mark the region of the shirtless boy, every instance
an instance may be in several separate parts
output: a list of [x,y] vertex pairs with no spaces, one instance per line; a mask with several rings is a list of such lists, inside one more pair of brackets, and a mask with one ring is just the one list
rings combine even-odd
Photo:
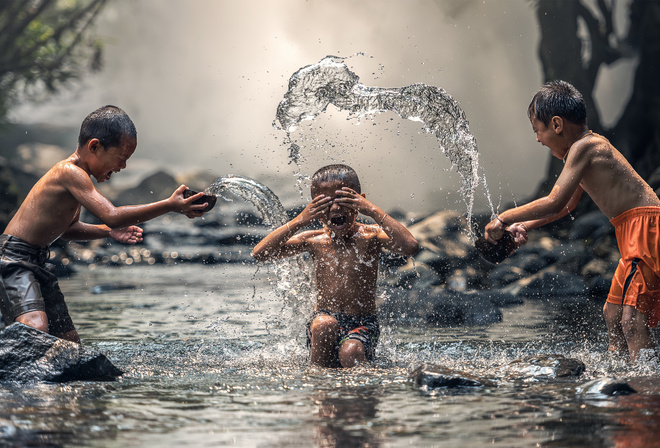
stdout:
[[525,241],[527,230],[536,228],[565,216],[576,207],[582,192],[586,191],[614,226],[621,257],[604,308],[604,317],[608,328],[609,350],[622,355],[628,352],[631,360],[637,360],[641,350],[648,350],[655,356],[655,348],[649,328],[657,326],[660,314],[660,200],[653,190],[635,171],[618,150],[613,147],[607,139],[590,131],[587,126],[585,105],[581,94],[571,85],[563,81],[548,82],[534,97],[528,109],[528,116],[538,141],[549,148],[555,157],[564,160],[565,165],[549,195],[526,204],[503,212],[485,227],[485,237],[493,244],[502,237],[504,229],[508,229]]
[[[418,251],[418,243],[404,226],[367,200],[361,189],[357,174],[349,166],[337,164],[322,167],[312,177],[311,192],[313,199],[297,217],[268,235],[253,249],[253,256],[261,262],[308,252],[313,258],[318,296],[315,310],[307,326],[308,341],[311,346],[311,363],[325,367],[352,367],[372,359],[379,334],[379,325],[376,313],[376,288],[380,250],[384,248],[410,257]],[[368,225],[356,222],[359,212],[371,218],[379,225]],[[322,229],[297,232],[313,223],[316,219],[324,225]]]
[[[184,213],[191,218],[203,215],[204,204],[194,205],[193,201],[202,197],[202,192],[184,199],[183,193],[186,188],[183,184],[168,199],[144,205],[116,207],[94,187],[91,175],[100,183],[109,180],[112,174],[124,169],[127,161],[136,149],[137,135],[134,124],[124,111],[114,106],[105,106],[89,114],[82,123],[76,151],[68,158],[56,164],[33,187],[0,237],[0,308],[5,325],[20,322],[66,340],[80,343],[80,338],[70,317],[56,277],[45,265],[49,255],[48,246],[59,238],[66,240],[89,240],[110,237],[123,243],[136,243],[142,241],[142,229],[134,225],[170,212]],[[81,205],[105,224],[93,225],[79,221]]]

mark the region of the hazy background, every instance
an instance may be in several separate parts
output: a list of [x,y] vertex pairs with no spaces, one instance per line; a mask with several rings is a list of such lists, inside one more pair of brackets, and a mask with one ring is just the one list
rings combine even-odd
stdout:
[[[211,0],[122,0],[109,3],[97,23],[97,34],[105,43],[104,69],[83,79],[82,84],[44,103],[22,105],[10,117],[18,123],[43,123],[72,127],[71,148],[73,152],[79,124],[92,109],[110,103],[124,108],[138,126],[138,148],[126,171],[112,178],[116,186],[133,186],[143,175],[162,169],[176,175],[202,171],[218,176],[232,173],[252,177],[267,185],[287,203],[299,196],[294,174],[299,168],[289,163],[284,133],[271,125],[292,73],[329,55],[349,57],[347,64],[366,86],[395,87],[423,83],[444,88],[463,107],[479,146],[480,158],[495,205],[529,197],[544,174],[548,157],[547,150],[536,142],[526,115],[527,104],[543,81],[537,56],[539,34],[533,6],[528,0],[364,0],[360,1],[276,0],[215,1]],[[368,197],[383,208],[425,213],[443,208],[466,209],[458,197],[459,179],[431,134],[424,134],[419,123],[403,121],[390,112],[359,123],[346,120],[347,114],[330,106],[326,113],[300,127],[293,136],[304,143],[300,172],[308,176],[324,164],[342,161],[356,167]],[[606,127],[617,118],[628,97],[634,65],[633,61],[617,65],[600,74],[596,95]],[[618,14],[618,30],[627,27],[625,12]],[[479,193],[477,209],[486,210],[483,193]]]

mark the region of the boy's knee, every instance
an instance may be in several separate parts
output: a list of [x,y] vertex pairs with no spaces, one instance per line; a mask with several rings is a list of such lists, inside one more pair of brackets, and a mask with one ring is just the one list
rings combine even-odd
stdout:
[[352,367],[358,364],[366,361],[366,355],[364,345],[359,341],[350,339],[343,343],[340,348],[339,355],[340,361],[343,367]]
[[47,317],[45,312],[41,311],[33,311],[21,315],[16,318],[15,321],[29,326],[37,329],[48,334],[49,330],[49,326]]
[[331,334],[335,334],[339,330],[339,326],[337,320],[333,317],[325,314],[321,314],[314,318],[311,325],[311,331],[312,335],[321,336],[326,336]]

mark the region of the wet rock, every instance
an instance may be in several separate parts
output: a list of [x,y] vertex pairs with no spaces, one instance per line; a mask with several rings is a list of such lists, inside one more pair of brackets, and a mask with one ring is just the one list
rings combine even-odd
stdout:
[[434,269],[422,262],[415,261],[415,262],[410,261],[398,269],[398,285],[402,287],[424,289],[441,283],[441,279]]
[[583,279],[572,273],[559,270],[553,267],[551,267],[536,274],[516,282],[502,289],[516,296],[522,296],[530,298],[534,298],[565,296],[582,296],[588,294],[588,290],[586,284]]
[[578,387],[576,390],[579,395],[588,396],[592,396],[603,395],[608,396],[636,394],[637,391],[629,385],[626,381],[613,378],[605,377],[606,378],[601,378],[590,381]]
[[416,386],[426,389],[451,388],[472,388],[496,386],[496,384],[491,381],[477,377],[468,373],[455,370],[432,364],[423,364],[411,372],[409,376]]
[[440,211],[421,221],[409,226],[410,231],[419,243],[422,250],[416,258],[424,262],[441,274],[463,267],[469,262],[477,257],[477,252],[467,235],[465,218],[456,211]]
[[520,267],[508,265],[500,265],[491,271],[488,278],[492,286],[497,287],[504,286],[525,278],[529,274]]
[[98,284],[91,288],[91,294],[103,294],[108,292],[112,292],[126,290],[131,290],[136,289],[136,285],[126,284]]
[[435,325],[446,326],[469,325],[488,325],[502,321],[502,311],[490,301],[486,292],[477,291],[463,292],[459,292],[441,289],[437,289],[426,297],[432,308],[427,312],[426,319],[427,323]]
[[0,382],[17,382],[21,383],[38,381],[57,382],[101,380],[113,380],[124,373],[112,364],[103,354],[77,344],[57,338],[34,328],[18,323],[14,323],[0,332]]
[[172,175],[163,171],[158,171],[142,180],[137,186],[124,190],[118,194],[114,201],[115,205],[145,204],[168,198],[180,185]]
[[571,226],[569,233],[569,239],[574,240],[593,240],[610,233],[614,233],[614,228],[604,214],[598,210],[581,215],[575,219]]
[[555,378],[581,375],[585,370],[585,366],[583,362],[579,360],[571,358],[567,358],[562,355],[556,354],[548,355],[535,355],[512,361],[505,369],[509,375],[535,378]]

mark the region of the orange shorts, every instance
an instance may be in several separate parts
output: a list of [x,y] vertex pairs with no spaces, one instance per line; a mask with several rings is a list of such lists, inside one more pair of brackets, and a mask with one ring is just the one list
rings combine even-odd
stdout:
[[627,211],[610,220],[614,227],[621,258],[613,278],[607,302],[619,305],[627,305],[632,306],[648,317],[648,326],[653,327],[657,326],[660,318],[660,207],[639,207]]

